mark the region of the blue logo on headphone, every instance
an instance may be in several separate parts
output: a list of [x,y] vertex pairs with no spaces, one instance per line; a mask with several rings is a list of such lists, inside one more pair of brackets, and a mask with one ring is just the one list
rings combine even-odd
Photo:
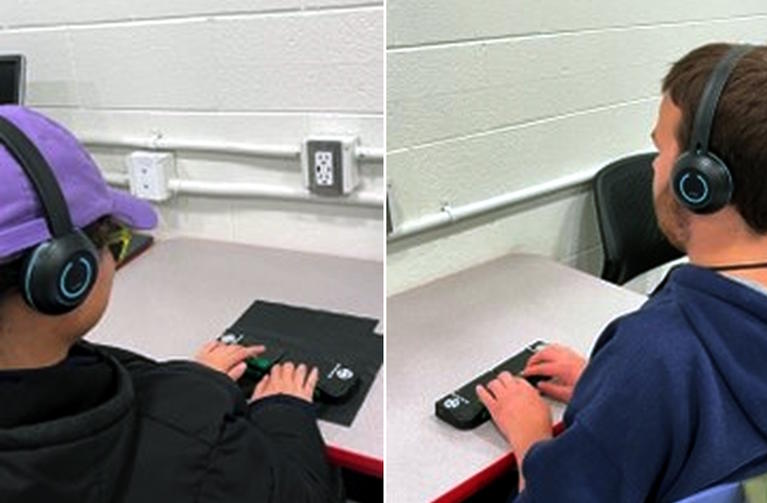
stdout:
[[88,287],[91,282],[92,276],[92,266],[85,258],[80,257],[76,260],[81,263],[85,268],[85,277],[76,288],[74,291],[68,289],[66,285],[66,280],[75,264],[71,262],[65,267],[61,276],[59,286],[60,290],[65,297],[70,300],[74,300],[80,297]]
[[697,181],[701,184],[703,191],[701,195],[697,197],[695,197],[689,194],[685,187],[687,182],[690,178],[691,174],[687,173],[681,177],[679,184],[679,193],[691,204],[699,204],[707,200],[709,193],[709,189],[708,184],[702,176],[698,174],[695,175]]

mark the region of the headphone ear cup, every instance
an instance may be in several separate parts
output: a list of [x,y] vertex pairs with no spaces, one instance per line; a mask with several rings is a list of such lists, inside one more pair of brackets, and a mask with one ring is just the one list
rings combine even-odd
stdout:
[[721,209],[731,201],[733,189],[733,184],[730,172],[726,165],[717,157],[712,154],[701,154],[689,152],[685,152],[676,161],[671,175],[672,190],[678,202],[696,214],[707,214],[715,212]]
[[21,290],[26,301],[35,310],[48,315],[59,315],[71,311],[80,305],[86,299],[98,276],[99,259],[97,250],[88,238],[78,229],[65,236],[38,245],[26,259],[21,276]]

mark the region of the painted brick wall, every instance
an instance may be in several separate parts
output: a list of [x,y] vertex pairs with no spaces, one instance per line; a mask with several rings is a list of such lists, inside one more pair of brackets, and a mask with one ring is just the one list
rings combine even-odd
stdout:
[[[0,2],[0,53],[24,52],[28,60],[28,104],[60,120],[80,136],[148,138],[158,131],[167,139],[215,141],[257,144],[298,145],[307,134],[359,134],[364,147],[383,148],[384,1],[314,0],[136,0],[128,2],[115,0],[9,0]],[[383,226],[380,209],[259,200],[205,198],[184,196],[159,205],[163,235],[189,235],[346,256],[382,260]],[[301,187],[300,166],[296,161],[180,153],[177,158],[179,177],[194,180],[258,182]],[[105,171],[123,172],[127,149],[91,148]],[[383,193],[383,165],[364,164],[363,190]]]
[[[755,0],[715,1],[641,2],[532,0],[467,2],[458,0],[389,0],[387,4],[387,174],[394,202],[391,211],[400,223],[437,212],[443,204],[461,205],[597,168],[623,155],[651,149],[650,135],[659,101],[660,82],[671,63],[696,46],[712,41],[764,42],[767,31],[767,3]],[[388,293],[395,293],[510,252],[537,252],[596,274],[601,268],[601,248],[590,189],[583,187],[444,230],[393,243],[388,248]]]

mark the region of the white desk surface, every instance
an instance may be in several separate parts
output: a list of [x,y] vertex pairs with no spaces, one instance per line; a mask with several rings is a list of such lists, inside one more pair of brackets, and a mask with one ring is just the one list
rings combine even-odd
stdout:
[[[388,501],[409,502],[431,501],[447,493],[509,453],[507,444],[491,422],[469,431],[460,431],[437,419],[433,412],[435,401],[511,356],[536,339],[562,343],[588,354],[599,333],[617,315],[637,309],[647,298],[541,257],[526,255],[510,255],[391,297],[387,304],[387,439],[386,492]],[[561,418],[564,407],[558,404],[554,409],[555,423]]]
[[[120,346],[161,360],[192,357],[201,345],[222,333],[257,299],[383,319],[383,263],[218,242],[189,239],[172,239],[157,242],[142,255],[117,272],[109,307],[104,318],[88,337],[90,341]],[[320,429],[329,445],[383,461],[383,368],[378,374],[360,411],[350,428],[320,421]]]

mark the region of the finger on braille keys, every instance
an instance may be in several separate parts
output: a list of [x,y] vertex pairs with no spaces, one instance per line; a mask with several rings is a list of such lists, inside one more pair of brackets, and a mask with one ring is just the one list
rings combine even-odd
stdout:
[[498,398],[498,395],[503,392],[504,388],[504,386],[502,382],[498,379],[495,379],[490,382],[487,386],[496,398]]
[[498,378],[503,384],[508,385],[512,384],[513,380],[513,376],[507,371],[504,371],[499,374]]
[[305,383],[306,373],[306,365],[302,363],[297,366],[294,377],[295,383],[300,387],[304,387]]
[[496,405],[496,401],[492,394],[482,385],[478,385],[475,389],[477,395],[480,400],[488,409],[492,413],[494,410]]
[[313,367],[306,380],[306,389],[310,390],[314,389],[318,381],[319,377],[319,371],[317,367]]
[[255,388],[254,392],[254,396],[259,395],[264,392],[264,391],[268,385],[269,381],[269,375],[266,375],[259,381]]

